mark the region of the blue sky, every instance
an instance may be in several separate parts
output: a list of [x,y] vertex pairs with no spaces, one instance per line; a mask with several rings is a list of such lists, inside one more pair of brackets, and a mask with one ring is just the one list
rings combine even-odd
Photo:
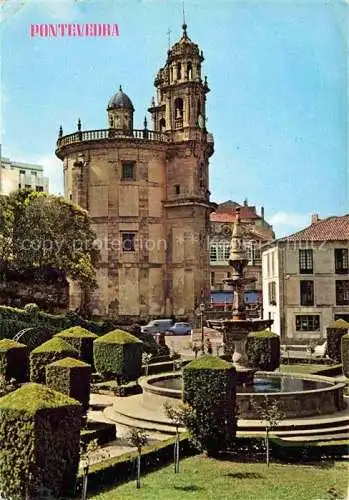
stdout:
[[[298,230],[309,223],[311,212],[321,216],[349,213],[348,132],[348,5],[347,1],[248,1],[186,1],[185,6],[189,37],[198,43],[205,55],[204,70],[211,90],[207,102],[208,129],[215,137],[215,151],[210,164],[210,187],[213,201],[235,200],[241,202],[246,198],[259,209],[263,204],[267,220],[272,223],[278,236]],[[63,192],[60,162],[53,156],[59,125],[63,125],[64,133],[75,132],[77,119],[81,118],[84,129],[107,128],[106,104],[121,84],[135,106],[135,128],[140,128],[154,92],[153,81],[157,70],[164,64],[168,47],[167,30],[171,29],[171,43],[181,36],[182,2],[175,0],[60,0],[6,0],[2,10],[2,154],[13,159],[43,164],[54,192]],[[30,23],[63,23],[118,23],[120,35],[116,38],[29,38]]]

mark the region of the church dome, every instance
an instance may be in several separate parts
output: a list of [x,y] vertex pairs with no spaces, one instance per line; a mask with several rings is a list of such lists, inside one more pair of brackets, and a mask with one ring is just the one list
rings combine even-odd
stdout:
[[125,108],[134,111],[134,108],[131,100],[122,90],[121,84],[118,92],[109,100],[108,107],[107,109],[120,108]]

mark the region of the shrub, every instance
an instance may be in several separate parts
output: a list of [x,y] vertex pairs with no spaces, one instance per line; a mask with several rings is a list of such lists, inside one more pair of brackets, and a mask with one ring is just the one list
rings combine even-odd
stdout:
[[79,441],[81,417],[81,405],[76,401],[58,392],[52,390],[42,385],[29,383],[0,399],[0,491],[2,498],[24,498],[28,499],[45,498],[72,498],[74,491],[79,460]]
[[192,361],[183,368],[183,401],[189,405],[194,410],[192,415],[185,422],[189,432],[191,440],[198,449],[212,455],[229,447],[236,433],[236,408],[235,404],[236,396],[236,371],[234,365],[214,356],[206,355]]
[[82,403],[84,412],[87,412],[89,406],[91,374],[91,366],[88,364],[73,358],[67,357],[46,365],[46,385],[55,390],[63,393],[72,398],[77,400]]
[[117,380],[119,384],[136,379],[141,375],[142,361],[142,342],[134,336],[127,332],[120,330],[114,330],[94,341],[94,363],[97,372],[105,376],[116,376]]
[[349,327],[349,323],[343,320],[344,319],[340,319],[330,323],[326,330],[327,332],[327,353],[330,359],[338,363],[342,362],[341,361],[341,340],[342,336],[348,333]]
[[31,317],[36,317],[38,314],[40,310],[39,306],[37,304],[33,303],[29,303],[24,306],[24,311]]
[[7,381],[13,378],[18,382],[25,382],[28,377],[28,351],[25,345],[9,339],[0,340],[0,375],[4,376]]
[[280,366],[280,339],[278,335],[269,331],[261,331],[257,332],[250,332],[247,337],[246,346],[246,352],[249,366],[260,370],[273,371]]
[[78,358],[78,351],[62,339],[58,338],[52,338],[32,351],[30,354],[30,379],[32,382],[45,383],[45,365],[66,357],[73,357]]
[[341,337],[341,349],[342,367],[343,373],[345,377],[349,378],[349,333],[346,334]]
[[58,333],[55,336],[63,339],[79,352],[79,358],[83,361],[93,366],[93,341],[99,337],[95,334],[79,326],[75,326]]

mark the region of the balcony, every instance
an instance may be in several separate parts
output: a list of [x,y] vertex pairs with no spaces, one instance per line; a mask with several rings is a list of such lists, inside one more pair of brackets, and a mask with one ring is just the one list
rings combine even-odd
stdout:
[[97,130],[80,131],[64,136],[58,138],[57,143],[57,150],[65,146],[78,143],[91,141],[121,139],[134,139],[158,142],[169,142],[169,138],[166,134],[146,129],[134,129],[128,135],[124,130],[106,129],[95,129]]

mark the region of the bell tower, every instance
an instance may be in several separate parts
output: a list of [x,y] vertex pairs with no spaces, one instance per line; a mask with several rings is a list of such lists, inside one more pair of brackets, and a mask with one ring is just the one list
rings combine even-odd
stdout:
[[173,141],[193,140],[198,139],[205,130],[206,114],[206,95],[209,91],[206,78],[202,81],[201,66],[204,59],[203,53],[196,44],[191,41],[187,33],[187,26],[184,22],[182,27],[183,31],[181,39],[168,50],[166,64],[157,74],[154,84],[156,88],[156,101],[154,97],[149,111],[152,116],[154,130],[168,133]]
[[167,139],[166,162],[164,172],[165,183],[162,204],[164,212],[164,226],[167,244],[165,271],[165,312],[170,315],[193,314],[199,303],[209,302],[210,288],[210,281],[208,245],[209,231],[209,215],[217,206],[210,201],[209,182],[209,159],[213,152],[213,139],[206,129],[206,96],[209,91],[206,77],[202,80],[202,64],[204,60],[203,54],[196,43],[192,42],[187,33],[187,25],[183,22],[181,38],[168,51],[165,65],[158,71],[155,81],[156,95],[149,110],[152,116],[153,128],[156,132],[161,132]]

